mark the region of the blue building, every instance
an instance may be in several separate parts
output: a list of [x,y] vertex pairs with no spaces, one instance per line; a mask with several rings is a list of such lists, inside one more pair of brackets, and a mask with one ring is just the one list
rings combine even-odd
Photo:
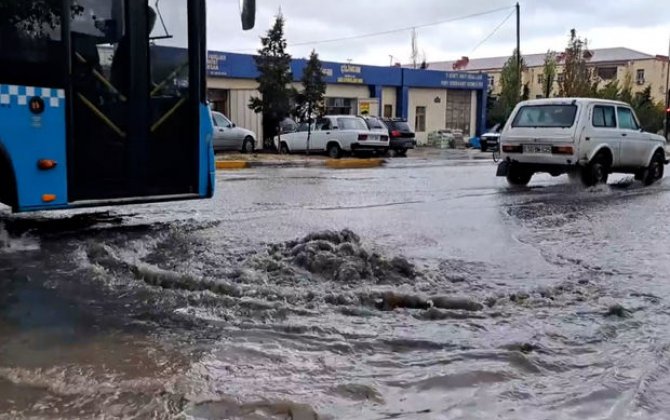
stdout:
[[[323,69],[327,83],[326,100],[326,112],[330,114],[360,114],[365,113],[387,117],[405,117],[416,131],[419,142],[426,142],[428,133],[442,129],[461,129],[465,136],[474,136],[485,130],[488,75],[461,72],[420,70],[397,67],[381,67],[329,62],[323,62]],[[238,125],[260,133],[262,129],[262,118],[246,107],[250,98],[257,95],[257,69],[252,55],[221,52],[210,52],[208,58],[208,79],[209,97],[215,108],[227,115]],[[297,88],[306,63],[305,59],[294,59],[291,65]]]

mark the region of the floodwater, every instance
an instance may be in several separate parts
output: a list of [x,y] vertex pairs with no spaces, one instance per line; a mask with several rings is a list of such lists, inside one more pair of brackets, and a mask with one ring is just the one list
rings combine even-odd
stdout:
[[668,419],[670,412],[670,267],[668,260],[670,185],[665,181],[646,188],[627,177],[616,177],[606,186],[589,189],[569,184],[567,178],[535,177],[529,188],[509,189],[489,162],[424,161],[400,158],[382,169],[335,171],[319,169],[261,169],[219,174],[217,195],[213,200],[62,213],[0,217],[0,418],[388,419]]

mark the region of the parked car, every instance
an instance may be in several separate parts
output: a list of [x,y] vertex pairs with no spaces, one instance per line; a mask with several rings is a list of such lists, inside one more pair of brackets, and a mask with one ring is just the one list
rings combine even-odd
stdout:
[[214,125],[214,132],[213,145],[215,151],[231,150],[238,151],[245,153],[253,153],[256,147],[256,136],[254,132],[243,128],[238,127],[222,114],[212,110],[212,117]]
[[554,98],[519,102],[506,123],[500,138],[502,160],[497,171],[497,176],[505,176],[511,185],[526,185],[536,172],[547,172],[554,176],[567,173],[574,177],[579,176],[584,184],[588,186],[607,182],[609,173],[629,173],[648,185],[662,178],[664,173],[664,167],[668,162],[665,151],[666,140],[661,136],[643,131],[633,110],[627,103],[617,101],[581,98]]
[[375,132],[388,135],[390,134],[388,128],[382,120],[375,116],[365,115],[361,117],[365,122],[369,130]]
[[[370,131],[362,118],[350,115],[335,115],[333,116],[326,116],[318,119],[312,124],[309,150],[316,153],[324,152],[333,158],[339,158],[344,153],[349,152],[353,153],[366,151],[371,152],[386,153],[389,147],[389,135]],[[302,152],[307,150],[308,125],[304,123],[299,126],[296,132],[283,135],[274,139],[275,143],[283,153]]]
[[293,120],[289,118],[285,118],[280,122],[280,126],[281,134],[284,134],[296,132],[298,128],[298,124]]
[[405,119],[395,118],[390,119],[383,119],[384,124],[387,126],[390,134],[390,149],[394,151],[398,155],[402,156],[406,155],[407,150],[415,148],[417,144],[414,131],[410,127]]
[[502,126],[501,124],[496,124],[495,126],[485,133],[481,135],[479,139],[480,149],[483,153],[489,150],[496,150],[499,146],[499,140],[501,132]]

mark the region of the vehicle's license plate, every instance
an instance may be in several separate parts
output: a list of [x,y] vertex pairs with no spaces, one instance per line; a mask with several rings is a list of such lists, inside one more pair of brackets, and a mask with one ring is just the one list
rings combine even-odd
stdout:
[[551,154],[552,148],[550,145],[538,145],[533,144],[529,145],[523,145],[523,153],[538,154]]

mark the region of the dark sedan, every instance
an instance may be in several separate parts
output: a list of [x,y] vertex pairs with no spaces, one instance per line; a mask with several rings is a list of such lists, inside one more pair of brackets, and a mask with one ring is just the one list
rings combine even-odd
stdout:
[[384,119],[383,122],[388,128],[390,136],[390,150],[394,151],[397,156],[406,156],[407,150],[415,148],[417,144],[415,134],[410,127],[406,120],[395,118],[393,119]]

